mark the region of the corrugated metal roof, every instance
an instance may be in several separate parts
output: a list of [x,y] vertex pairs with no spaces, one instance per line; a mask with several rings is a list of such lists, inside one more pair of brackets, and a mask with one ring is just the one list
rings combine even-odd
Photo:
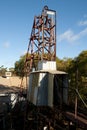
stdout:
[[32,73],[45,73],[58,74],[67,74],[67,73],[63,71],[53,70],[41,70],[37,71],[30,72]]
[[54,70],[56,71],[49,71],[49,73],[56,74],[68,74],[66,72],[62,71],[58,71]]

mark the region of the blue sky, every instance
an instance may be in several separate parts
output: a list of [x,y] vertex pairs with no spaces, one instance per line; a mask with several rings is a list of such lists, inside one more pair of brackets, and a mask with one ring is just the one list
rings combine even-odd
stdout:
[[73,58],[79,55],[83,50],[87,50],[87,0],[0,0],[0,54],[1,52],[0,59],[0,66],[3,65],[5,66],[3,67],[14,67],[14,63],[18,60],[19,60],[20,56],[27,52],[28,42],[29,44],[29,39],[32,27],[34,16],[37,15],[37,16],[41,14],[43,8],[46,4],[50,9],[56,10],[57,14],[57,46],[56,50],[57,52],[57,56],[60,58],[68,57],[69,58]]

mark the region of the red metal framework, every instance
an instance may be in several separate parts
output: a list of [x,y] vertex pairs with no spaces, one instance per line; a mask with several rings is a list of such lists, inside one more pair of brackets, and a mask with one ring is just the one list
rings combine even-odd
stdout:
[[[38,60],[44,60],[55,61],[56,57],[56,11],[48,9],[48,8],[49,7],[45,6],[42,11],[41,15],[39,16],[35,16],[34,19],[32,30],[29,43],[28,48],[26,59],[27,66],[28,70],[32,70],[32,67],[36,67],[34,65],[34,61],[36,60],[40,61]],[[30,66],[29,66],[27,61],[29,61],[30,59]],[[30,57],[29,59],[29,55],[30,53]]]

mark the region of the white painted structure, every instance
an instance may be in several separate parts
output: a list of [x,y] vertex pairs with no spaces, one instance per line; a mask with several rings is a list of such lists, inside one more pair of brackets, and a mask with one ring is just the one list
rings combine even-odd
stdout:
[[67,104],[68,102],[68,78],[67,73],[60,71],[47,71],[41,70],[39,71],[31,72],[29,78],[28,89],[27,93],[27,97],[28,101],[32,102],[34,105],[41,106],[48,106],[53,107],[55,105],[64,103]]
[[41,106],[47,106],[54,107],[52,106],[60,104],[64,103],[67,104],[68,102],[68,77],[67,73],[66,73],[62,71],[57,71],[56,68],[56,62],[54,61],[40,61],[38,64],[38,71],[34,71],[30,73],[29,78],[28,84],[27,97],[28,101],[32,102],[34,105]]
[[54,61],[39,61],[38,66],[38,70],[56,70],[56,62]]
[[7,77],[11,77],[12,76],[12,72],[8,71],[6,72],[5,73],[6,78]]

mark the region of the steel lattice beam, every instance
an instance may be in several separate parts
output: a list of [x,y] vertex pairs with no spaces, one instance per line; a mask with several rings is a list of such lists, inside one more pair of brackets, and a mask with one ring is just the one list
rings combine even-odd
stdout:
[[[31,71],[33,64],[34,66],[34,61],[35,59],[40,60],[44,60],[55,61],[56,57],[56,11],[48,9],[48,8],[49,7],[45,6],[42,11],[41,15],[39,16],[35,16],[34,19],[33,25],[30,38],[28,49],[26,60],[26,61],[30,60],[30,67],[29,67]],[[29,59],[28,54],[30,54],[31,55]],[[37,54],[37,58],[36,56]]]

